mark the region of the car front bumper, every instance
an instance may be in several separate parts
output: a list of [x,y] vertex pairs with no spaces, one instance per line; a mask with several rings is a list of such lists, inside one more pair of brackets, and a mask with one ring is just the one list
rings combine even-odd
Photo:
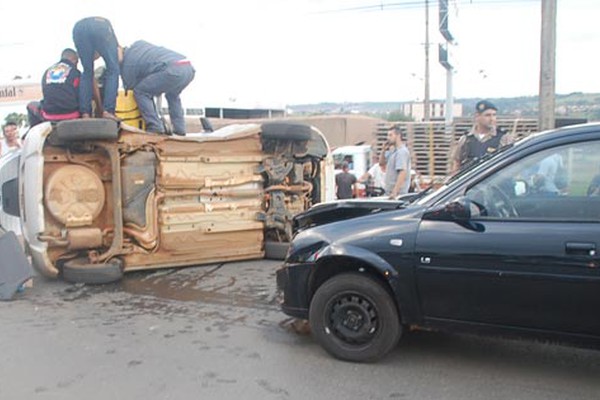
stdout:
[[310,300],[310,292],[309,288],[311,272],[313,269],[313,264],[286,264],[276,272],[278,293],[281,300],[281,308],[284,313],[293,317],[303,319],[308,319]]

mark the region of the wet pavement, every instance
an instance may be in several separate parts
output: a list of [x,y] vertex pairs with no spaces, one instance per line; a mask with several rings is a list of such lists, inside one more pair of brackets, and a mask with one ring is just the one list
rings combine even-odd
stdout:
[[121,282],[102,286],[76,285],[36,278],[33,288],[27,289],[13,301],[0,303],[0,399],[185,399],[189,398],[216,399],[553,399],[600,399],[600,351],[541,343],[426,332],[406,335],[393,353],[377,364],[352,364],[333,360],[314,342],[304,324],[296,324],[278,310],[274,273],[280,263],[258,260],[179,269],[129,273]]

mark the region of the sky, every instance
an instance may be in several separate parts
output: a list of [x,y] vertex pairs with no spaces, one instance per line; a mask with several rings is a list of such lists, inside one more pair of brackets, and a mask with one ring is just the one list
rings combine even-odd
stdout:
[[[60,2],[3,0],[0,4],[0,83],[8,83],[16,74],[38,81],[45,69],[58,59],[63,48],[72,46],[72,28],[76,21],[87,16],[101,15],[111,20],[120,43],[125,46],[141,39],[180,52],[189,58],[196,69],[196,78],[182,95],[185,106],[279,107],[287,105],[328,102],[400,101],[422,100],[424,96],[425,54],[425,0],[219,0],[192,2],[188,0],[169,0],[158,3],[145,0],[64,0]],[[454,98],[481,97],[511,97],[537,95],[539,87],[541,0],[450,0],[449,28],[456,41],[452,48]],[[556,63],[556,92],[562,94],[574,92],[600,92],[600,30],[597,26],[600,15],[600,0],[558,0]],[[446,72],[437,59],[437,45],[444,41],[438,30],[438,0],[429,0],[430,31],[430,95],[433,100],[446,97]]]

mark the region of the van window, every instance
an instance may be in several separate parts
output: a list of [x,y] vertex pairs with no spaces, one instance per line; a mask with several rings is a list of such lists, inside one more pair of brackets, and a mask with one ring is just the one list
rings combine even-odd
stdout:
[[336,154],[332,157],[334,157],[334,168],[337,169],[341,170],[344,162],[347,162],[350,170],[354,169],[354,162],[353,155],[343,154]]

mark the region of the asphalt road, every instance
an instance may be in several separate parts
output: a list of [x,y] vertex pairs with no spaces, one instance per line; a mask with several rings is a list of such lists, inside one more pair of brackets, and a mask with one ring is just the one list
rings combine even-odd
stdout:
[[275,273],[277,262],[260,261],[130,274],[120,283],[102,286],[73,285],[36,278],[33,287],[22,293],[13,301],[0,303],[0,399],[10,400],[31,399],[112,399],[462,399],[600,399],[600,351],[541,343],[426,332],[407,334],[392,354],[377,364],[353,364],[334,360],[317,345],[301,324],[295,324],[279,311],[275,298]]

